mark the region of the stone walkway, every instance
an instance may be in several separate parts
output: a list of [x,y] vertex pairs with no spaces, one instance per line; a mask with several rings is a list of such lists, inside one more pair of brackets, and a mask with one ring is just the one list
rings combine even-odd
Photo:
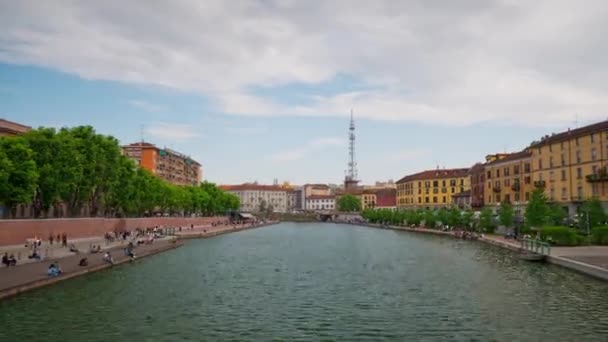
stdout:
[[[97,268],[101,266],[110,265],[103,260],[104,253],[80,253],[71,256],[60,258],[50,259],[39,262],[23,264],[13,267],[2,267],[0,270],[0,292],[19,286],[44,280],[51,279],[47,274],[48,266],[54,261],[58,262],[64,273],[55,279],[67,278],[72,274]],[[136,258],[167,249],[178,242],[173,238],[164,238],[147,245],[141,245],[135,248],[135,252]],[[110,249],[110,251],[115,263],[120,263],[130,259],[125,255],[123,246]],[[79,260],[84,257],[88,258],[88,266],[83,267],[79,265]],[[0,293],[0,298],[3,297]]]

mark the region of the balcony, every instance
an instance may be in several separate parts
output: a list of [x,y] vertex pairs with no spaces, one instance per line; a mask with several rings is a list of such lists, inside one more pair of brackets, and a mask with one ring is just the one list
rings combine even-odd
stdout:
[[582,202],[583,200],[582,196],[572,196],[572,199],[570,199],[574,202]]
[[500,185],[494,185],[492,188],[492,190],[496,193],[502,192],[500,191],[502,190]]
[[520,187],[520,182],[514,182],[511,186],[511,188],[512,190],[518,192],[516,191],[520,191],[521,185]]
[[546,184],[547,183],[543,180],[538,180],[540,181],[534,181],[534,186],[537,188],[545,188]]
[[608,180],[608,173],[606,169],[607,168],[601,168],[595,173],[586,176],[587,183],[588,182],[592,183],[601,182],[607,182]]

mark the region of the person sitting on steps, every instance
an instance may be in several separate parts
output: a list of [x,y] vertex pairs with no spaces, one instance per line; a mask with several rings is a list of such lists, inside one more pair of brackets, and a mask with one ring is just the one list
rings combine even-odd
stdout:
[[106,262],[111,264],[112,266],[114,263],[114,261],[109,251],[107,251],[104,256],[103,259]]

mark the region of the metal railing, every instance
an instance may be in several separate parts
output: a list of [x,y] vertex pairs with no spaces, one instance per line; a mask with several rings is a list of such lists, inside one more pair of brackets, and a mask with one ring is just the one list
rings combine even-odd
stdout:
[[536,239],[520,239],[520,245],[521,249],[530,252],[543,255],[550,255],[551,246],[549,243]]

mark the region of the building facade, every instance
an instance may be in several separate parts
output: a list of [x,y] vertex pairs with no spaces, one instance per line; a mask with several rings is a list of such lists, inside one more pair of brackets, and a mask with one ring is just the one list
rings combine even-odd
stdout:
[[220,188],[239,197],[241,206],[240,210],[247,212],[258,212],[262,209],[267,210],[270,206],[272,212],[286,213],[288,209],[288,190],[282,187],[273,185],[244,184],[240,185],[226,185],[220,186]]
[[471,208],[475,210],[479,210],[484,207],[485,199],[485,186],[486,188],[485,179],[485,163],[476,163],[469,171],[469,175],[471,184],[470,199],[471,203],[470,204]]
[[471,190],[466,190],[466,191],[459,193],[456,194],[452,196],[452,204],[457,207],[461,209],[471,209],[472,207],[471,202],[472,204]]
[[3,119],[0,118],[0,137],[15,136],[23,134],[31,130],[31,127],[20,124]]
[[388,209],[392,210],[396,209],[396,188],[381,188],[376,191],[376,196],[375,209]]
[[532,154],[528,149],[520,152],[505,155],[501,158],[487,163],[484,168],[485,172],[486,185],[485,190],[485,205],[497,209],[504,202],[511,204],[516,215],[523,213],[533,190],[531,165],[532,163]]
[[452,197],[455,194],[470,190],[470,180],[468,168],[459,168],[455,169],[443,169],[429,170],[406,176],[401,179],[397,182],[397,208],[438,208],[451,206],[453,202]]
[[574,215],[584,200],[595,197],[601,201],[604,207],[608,207],[608,120],[598,123],[556,134],[546,136],[531,145],[533,182],[535,188],[543,189],[549,201],[556,203],[568,211],[569,215]]
[[196,185],[200,184],[202,177],[202,173],[201,164],[185,155],[167,148],[162,149],[152,144],[143,142],[141,143],[135,143],[128,145],[122,146],[123,154],[135,161],[139,166],[148,170],[159,177],[171,183],[178,185]]
[[310,195],[306,200],[306,210],[313,210],[311,211],[320,210],[329,210],[333,211],[336,207],[336,203],[335,196],[331,195]]

